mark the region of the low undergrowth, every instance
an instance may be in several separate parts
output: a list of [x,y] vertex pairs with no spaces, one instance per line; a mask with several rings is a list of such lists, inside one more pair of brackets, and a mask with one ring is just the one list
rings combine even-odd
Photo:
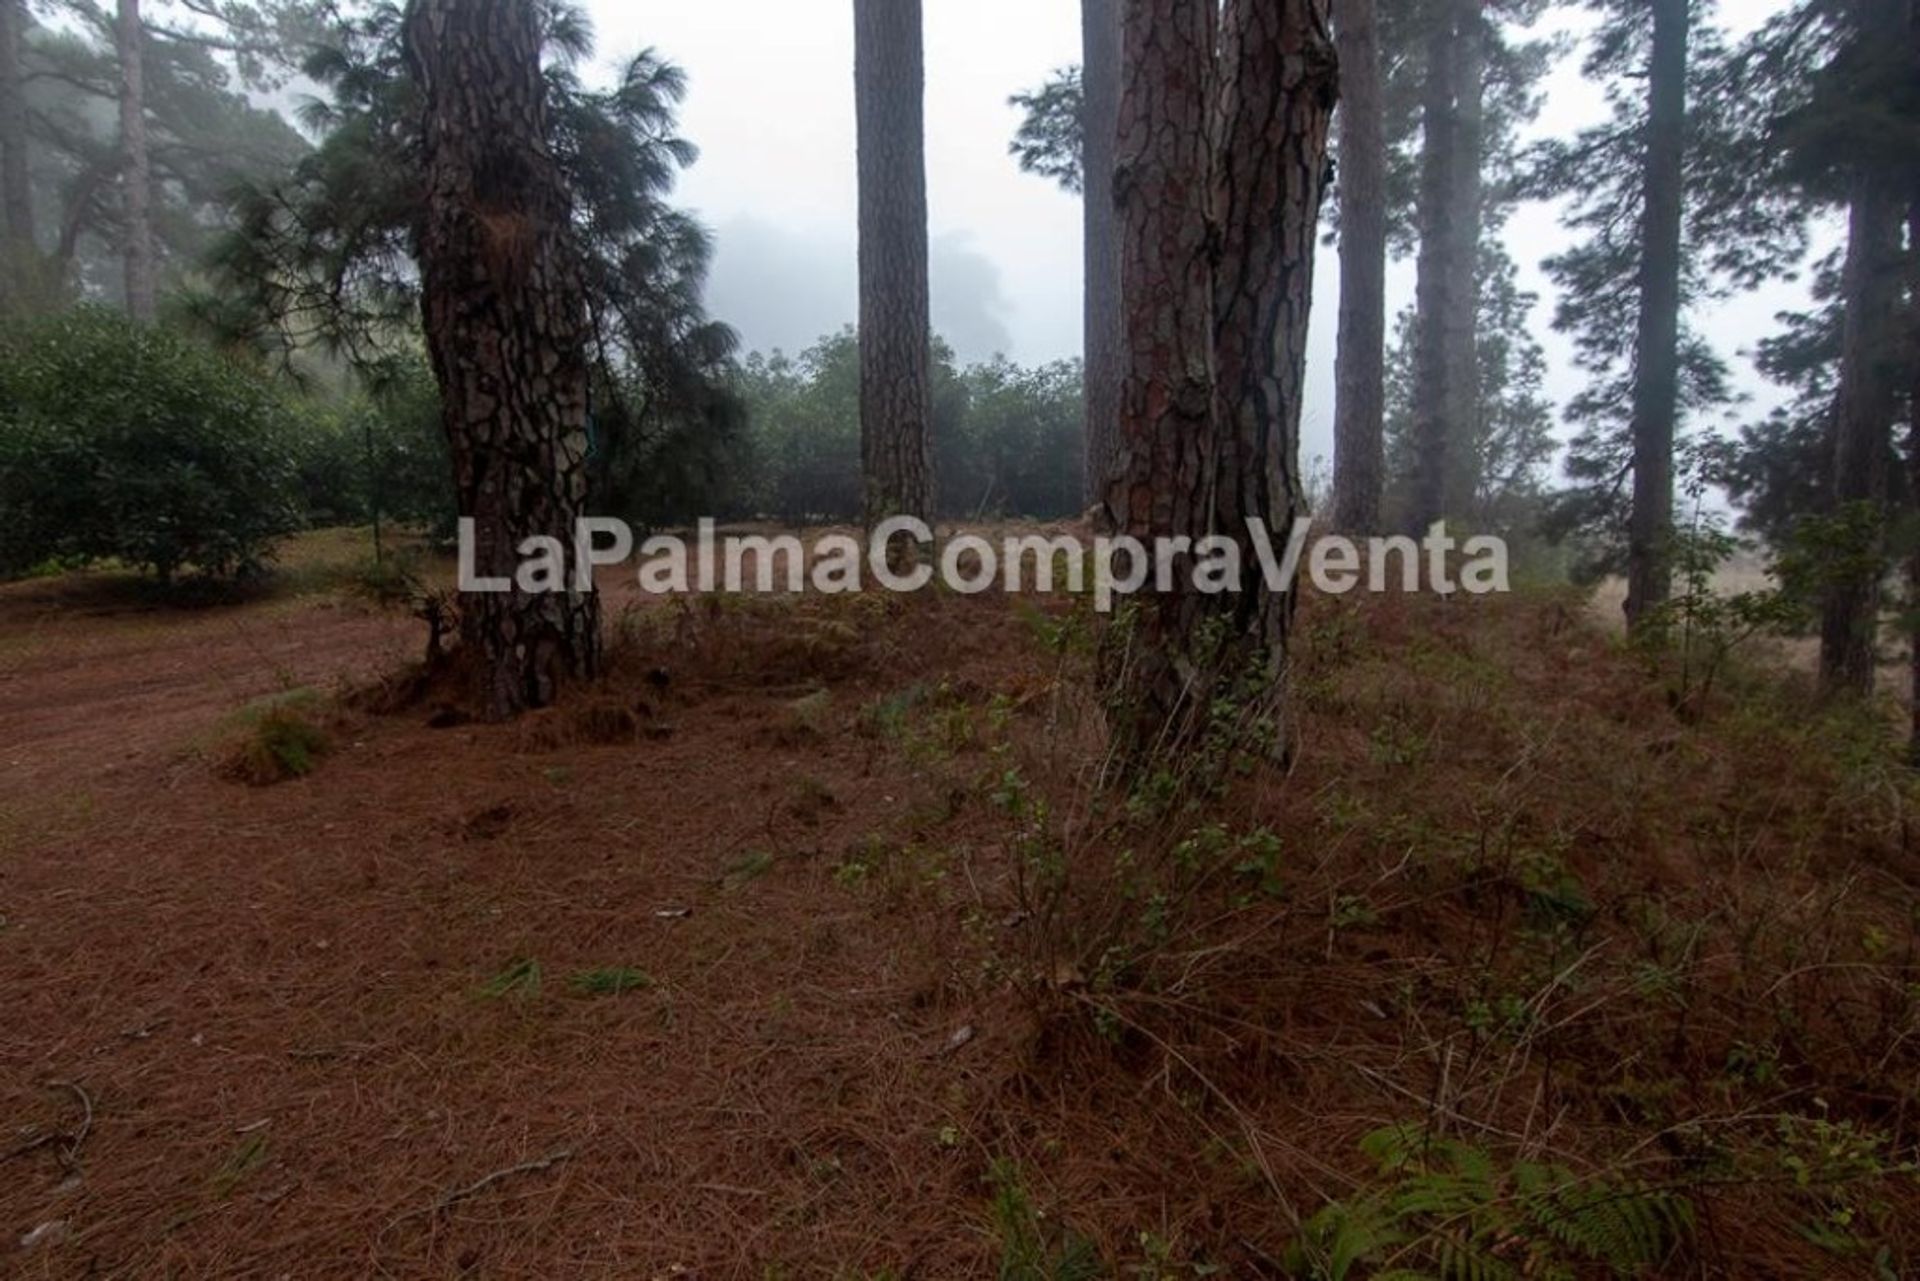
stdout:
[[[891,746],[928,795],[948,798],[896,844],[907,852],[961,845],[969,876],[917,901],[967,927],[972,983],[1011,1002],[1031,1030],[1008,1099],[1049,1101],[1037,1120],[1010,1106],[990,1148],[1045,1180],[1110,1275],[1360,1277],[1911,1275],[1920,1264],[1920,917],[1911,834],[1919,795],[1882,718],[1821,710],[1795,684],[1728,658],[1716,684],[1677,704],[1646,662],[1593,629],[1577,596],[1550,594],[1472,604],[1406,599],[1309,602],[1294,670],[1300,746],[1290,773],[1248,762],[1165,761],[1123,793],[1111,788],[1093,674],[1093,621],[1065,607],[1025,618],[1027,674],[996,689],[944,669],[873,695],[849,727]],[[1115,1221],[1111,1206],[1157,1202],[1158,1222]]]
[[298,690],[256,702],[242,709],[217,733],[216,768],[224,777],[253,786],[268,786],[311,775],[334,746],[333,734],[326,723],[329,714],[318,695],[309,690]]
[[[1653,656],[1603,637],[1577,595],[1545,593],[1471,602],[1402,598],[1306,601],[1292,670],[1297,751],[1285,770],[1220,749],[1156,762],[1116,788],[1095,678],[1100,622],[1071,601],[1035,607],[961,597],[707,600],[651,605],[613,618],[606,680],[498,736],[515,754],[620,747],[639,752],[708,714],[746,717],[742,746],[795,766],[764,798],[766,826],[712,869],[712,893],[737,902],[809,876],[879,923],[911,922],[909,968],[928,972],[926,1003],[968,1011],[941,1055],[973,1055],[920,1159],[970,1170],[968,1217],[1003,1278],[1905,1276],[1920,1270],[1920,927],[1913,832],[1920,795],[1883,718],[1820,709],[1805,690],[1732,654],[1680,700]],[[474,978],[480,1003],[538,999],[540,966],[523,960]],[[646,972],[610,967],[563,980],[572,996],[617,997],[651,988]]]

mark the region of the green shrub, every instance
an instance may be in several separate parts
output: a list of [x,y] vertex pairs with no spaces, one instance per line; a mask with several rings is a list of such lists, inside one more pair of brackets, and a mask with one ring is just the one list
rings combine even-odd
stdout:
[[275,540],[300,525],[294,434],[287,410],[260,376],[161,329],[141,327],[103,309],[83,308],[12,330],[0,339],[0,572],[15,575],[50,560],[79,562],[115,559],[166,581],[188,566],[223,579],[258,568]]
[[[1078,361],[1025,370],[1002,358],[962,369],[945,343],[935,342],[931,372],[934,446],[940,515],[950,519],[1005,516],[1046,520],[1076,516],[1082,511],[1081,438],[1083,432],[1082,371]],[[797,357],[751,355],[742,366],[736,382],[747,409],[749,463],[741,466],[723,513],[799,522],[857,520],[861,516],[859,338],[850,328],[827,337]]]
[[310,402],[297,417],[297,464],[307,523],[316,528],[368,525],[376,520],[423,529],[437,537],[450,537],[455,527],[455,501],[437,388],[423,358],[394,361],[380,370],[367,391],[343,400]]

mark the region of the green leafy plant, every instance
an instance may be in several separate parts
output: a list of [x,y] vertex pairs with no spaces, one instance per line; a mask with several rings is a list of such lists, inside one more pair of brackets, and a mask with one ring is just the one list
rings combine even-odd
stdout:
[[1683,711],[1695,711],[1712,692],[1733,656],[1756,639],[1791,634],[1803,628],[1809,619],[1810,571],[1783,560],[1774,573],[1784,586],[1736,592],[1722,591],[1715,580],[1743,546],[1737,538],[1723,530],[1718,517],[1704,511],[1704,487],[1694,482],[1695,512],[1690,526],[1672,532],[1666,553],[1676,581],[1674,597],[1649,613],[1635,639],[1645,653],[1673,656],[1678,662],[1673,703]]
[[996,1161],[989,1176],[993,1189],[991,1217],[1000,1252],[997,1274],[999,1281],[1093,1281],[1104,1273],[1099,1258],[1089,1242],[1057,1224],[1049,1223],[1045,1215],[1034,1205],[1017,1168],[1007,1161]]
[[1292,1275],[1311,1281],[1346,1281],[1350,1278],[1455,1281],[1504,1281],[1523,1277],[1571,1279],[1597,1267],[1626,1279],[1658,1267],[1693,1230],[1693,1208],[1686,1198],[1630,1182],[1578,1175],[1563,1166],[1525,1161],[1503,1163],[1479,1146],[1427,1134],[1419,1126],[1402,1124],[1375,1131],[1361,1145],[1378,1168],[1383,1184],[1353,1199],[1329,1205],[1304,1225],[1286,1260]]

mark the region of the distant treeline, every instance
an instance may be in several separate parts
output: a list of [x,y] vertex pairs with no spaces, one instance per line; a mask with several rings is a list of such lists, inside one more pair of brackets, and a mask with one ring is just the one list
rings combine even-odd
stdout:
[[[424,357],[390,361],[375,379],[283,378],[252,355],[219,351],[172,326],[145,327],[107,309],[84,307],[9,327],[0,337],[0,577],[111,560],[167,578],[186,570],[225,577],[258,569],[278,538],[302,528],[389,522],[450,534],[455,508],[436,388]],[[849,329],[794,357],[752,355],[734,369],[730,412],[686,422],[646,423],[632,387],[602,386],[596,401],[596,508],[645,526],[677,525],[703,517],[797,523],[857,521],[861,516],[858,339]],[[1026,369],[1002,359],[962,368],[944,348],[936,352],[935,432],[943,482],[941,511],[951,518],[1002,516],[1048,519],[1077,515],[1080,491],[1081,372],[1077,361]]]

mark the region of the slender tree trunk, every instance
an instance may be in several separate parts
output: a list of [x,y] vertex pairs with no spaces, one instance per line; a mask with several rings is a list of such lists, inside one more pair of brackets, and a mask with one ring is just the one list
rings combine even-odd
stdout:
[[1483,0],[1456,0],[1456,130],[1449,185],[1449,211],[1444,231],[1450,307],[1440,319],[1448,367],[1446,425],[1442,517],[1461,517],[1472,511],[1479,486],[1484,438],[1479,355],[1480,271],[1484,211],[1485,99],[1488,35]]
[[1339,146],[1340,223],[1339,240],[1341,282],[1336,387],[1334,521],[1338,530],[1367,536],[1378,531],[1384,475],[1384,439],[1386,308],[1386,263],[1388,243],[1387,162],[1381,53],[1375,0],[1339,0],[1335,7],[1340,71]]
[[1083,0],[1083,167],[1085,236],[1085,491],[1084,506],[1099,503],[1119,432],[1120,403],[1125,366],[1120,254],[1114,182],[1120,106],[1120,84],[1124,55],[1124,0]]
[[1633,497],[1629,526],[1627,620],[1633,628],[1670,597],[1672,578],[1670,540],[1673,527],[1673,458],[1679,411],[1679,326],[1682,295],[1684,176],[1691,0],[1653,0],[1653,29],[1649,85],[1649,129],[1643,176],[1644,213],[1639,284],[1640,304],[1632,417]]
[[1449,480],[1459,443],[1459,427],[1453,420],[1461,396],[1453,385],[1458,372],[1452,349],[1458,314],[1474,307],[1474,299],[1459,296],[1460,273],[1454,260],[1464,215],[1459,203],[1464,144],[1460,104],[1464,73],[1459,15],[1462,0],[1438,0],[1428,8],[1425,79],[1422,96],[1423,131],[1417,217],[1419,233],[1413,363],[1413,459],[1407,523],[1418,534],[1447,516]]
[[[1920,506],[1920,191],[1910,202],[1907,223],[1907,323],[1906,346],[1908,393],[1908,465],[1909,495]],[[1915,530],[1907,564],[1911,686],[1909,700],[1911,731],[1909,745],[1909,760],[1920,769],[1920,530]],[[1920,63],[1920,5],[1915,10],[1916,63]]]
[[13,308],[31,291],[38,253],[29,159],[26,110],[22,86],[21,51],[27,23],[23,0],[0,0],[0,216],[4,217],[4,256],[0,258],[0,315]]
[[125,289],[128,313],[137,321],[150,324],[157,316],[157,283],[154,240],[150,206],[152,185],[145,106],[144,65],[144,31],[139,0],[118,0],[116,48],[120,72],[119,110]]
[[599,608],[595,592],[574,590],[577,523],[586,505],[590,327],[565,182],[549,148],[540,8],[521,0],[411,0],[405,26],[408,58],[425,103],[426,212],[418,234],[428,345],[442,397],[461,517],[472,520],[476,571],[483,576],[510,576],[528,539],[546,539],[566,572],[559,591],[470,593],[462,598],[462,636],[486,715],[499,719],[552,702],[563,682],[593,677],[600,663]]
[[[1207,485],[1214,421],[1213,225],[1209,217],[1216,10],[1213,0],[1126,0],[1126,57],[1119,137],[1118,186],[1127,361],[1115,462],[1104,481],[1107,526],[1151,546],[1157,538],[1203,539],[1214,531]],[[1202,618],[1214,603],[1188,588],[1191,575],[1180,573],[1171,591],[1142,596],[1131,627],[1106,647],[1116,752],[1130,766],[1191,740],[1205,705],[1194,649]]]
[[866,519],[870,527],[896,515],[933,519],[931,348],[927,190],[924,148],[924,58],[922,0],[854,0],[859,202],[861,417]]
[[[1256,520],[1283,541],[1305,508],[1298,458],[1317,237],[1328,176],[1329,133],[1339,90],[1339,68],[1330,21],[1330,0],[1226,0],[1222,28],[1213,205],[1220,249],[1214,286],[1216,411],[1211,462],[1211,533],[1235,540],[1250,571],[1260,566],[1251,531]],[[1272,588],[1258,572],[1249,572],[1240,591],[1220,598],[1230,613],[1207,707],[1223,692],[1235,699],[1263,747],[1280,758],[1292,744],[1286,709],[1286,667],[1297,592]]]
[[[1902,263],[1901,234],[1905,203],[1888,174],[1868,169],[1856,176],[1850,212],[1849,243],[1844,273],[1845,315],[1832,492],[1838,515],[1862,514],[1868,524],[1884,521],[1891,430],[1896,411],[1896,368]],[[1879,561],[1882,539],[1877,536],[1839,569],[1827,590],[1823,611],[1821,669],[1823,688],[1831,695],[1865,696],[1873,691],[1882,596]]]
[[1481,435],[1478,339],[1481,223],[1484,203],[1483,163],[1487,34],[1482,0],[1436,0],[1429,14],[1419,208],[1420,247],[1414,336],[1413,469],[1407,524],[1416,533],[1468,509],[1476,486],[1474,445]]

